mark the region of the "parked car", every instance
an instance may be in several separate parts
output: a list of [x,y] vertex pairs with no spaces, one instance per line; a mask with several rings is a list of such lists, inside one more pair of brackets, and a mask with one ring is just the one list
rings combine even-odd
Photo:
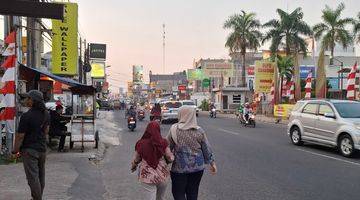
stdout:
[[171,120],[176,121],[178,118],[178,111],[182,104],[180,101],[167,101],[162,103],[162,122]]
[[188,106],[193,107],[196,111],[196,116],[200,115],[199,114],[199,110],[196,105],[192,100],[183,100],[182,102],[181,100],[182,106]]
[[338,148],[341,154],[346,157],[350,157],[358,150],[360,150],[360,102],[345,100],[301,100],[303,101],[298,101],[291,113],[288,128],[288,134],[293,144],[297,145],[301,145],[305,142],[313,143]]

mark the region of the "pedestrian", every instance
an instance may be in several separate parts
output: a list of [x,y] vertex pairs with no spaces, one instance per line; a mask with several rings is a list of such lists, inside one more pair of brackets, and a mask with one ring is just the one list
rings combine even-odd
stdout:
[[203,173],[205,168],[205,164],[210,164],[210,170],[213,175],[217,173],[217,168],[215,163],[213,154],[208,141],[204,130],[197,124],[196,113],[195,109],[185,106],[179,108],[178,117],[179,122],[171,127],[167,138],[169,142],[171,150],[174,152],[175,159],[172,165],[171,173],[172,187],[172,193],[175,200],[197,200],[199,187]]
[[30,107],[30,109],[22,115],[20,120],[18,129],[15,137],[15,141],[13,153],[17,155],[19,151],[22,157],[23,161],[24,168],[27,180],[30,187],[32,199],[35,200],[42,200],[42,197],[45,185],[45,170],[46,148],[46,135],[48,134],[49,128],[50,118],[45,106],[44,102],[43,95],[40,91],[36,90],[31,90],[26,94],[26,98],[25,102],[27,107]]
[[138,178],[140,182],[146,196],[146,200],[165,200],[165,197],[164,197],[167,185],[170,174],[170,169],[167,164],[173,163],[174,157],[170,150],[168,142],[166,139],[162,138],[160,131],[160,125],[156,122],[150,122],[147,127],[144,134],[140,140],[136,143],[135,150],[135,154],[131,169],[133,173],[136,169],[139,164],[139,169]]

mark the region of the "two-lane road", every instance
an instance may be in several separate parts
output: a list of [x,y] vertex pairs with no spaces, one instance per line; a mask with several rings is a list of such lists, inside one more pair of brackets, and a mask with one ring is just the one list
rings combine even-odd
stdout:
[[[241,127],[234,119],[221,118],[211,119],[207,116],[200,116],[198,120],[200,125],[204,128],[214,151],[219,172],[215,177],[206,173],[202,182],[200,193],[200,199],[206,200],[269,199],[314,200],[335,199],[356,200],[360,198],[360,158],[348,159],[339,156],[333,149],[310,145],[299,147],[292,145],[286,133],[286,126],[258,123],[256,128]],[[118,122],[120,142],[120,146],[109,148],[102,167],[103,182],[107,191],[104,198],[115,199],[141,199],[141,190],[136,182],[136,175],[128,172],[136,140],[142,135],[147,122],[139,122],[136,132],[128,132],[122,112],[112,112],[114,119]],[[165,137],[169,129],[170,125],[162,125],[162,132]],[[168,199],[171,199],[171,187],[169,184],[168,193]]]

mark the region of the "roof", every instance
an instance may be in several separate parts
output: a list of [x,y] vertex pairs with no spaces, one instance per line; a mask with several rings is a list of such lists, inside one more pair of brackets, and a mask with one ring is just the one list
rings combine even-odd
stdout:
[[69,86],[70,86],[70,90],[74,93],[72,94],[92,94],[95,90],[95,88],[94,87],[90,85],[86,85],[78,82],[72,79],[66,77],[62,77],[58,76],[46,71],[42,71],[36,68],[31,68],[24,65],[20,64],[20,69],[21,69],[33,72],[33,73],[43,75]]
[[339,103],[354,102],[359,102],[354,100],[337,99],[319,99],[313,98],[311,99],[305,99],[299,100],[300,102],[303,101],[303,102],[310,101],[316,102],[317,101],[324,101],[334,103]]

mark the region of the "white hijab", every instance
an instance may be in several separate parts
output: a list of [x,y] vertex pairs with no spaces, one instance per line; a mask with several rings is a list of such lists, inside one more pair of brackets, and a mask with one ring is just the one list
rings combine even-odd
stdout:
[[192,107],[187,106],[183,106],[179,109],[178,114],[178,125],[177,127],[181,130],[198,129],[199,127],[197,123],[196,114],[196,110]]

